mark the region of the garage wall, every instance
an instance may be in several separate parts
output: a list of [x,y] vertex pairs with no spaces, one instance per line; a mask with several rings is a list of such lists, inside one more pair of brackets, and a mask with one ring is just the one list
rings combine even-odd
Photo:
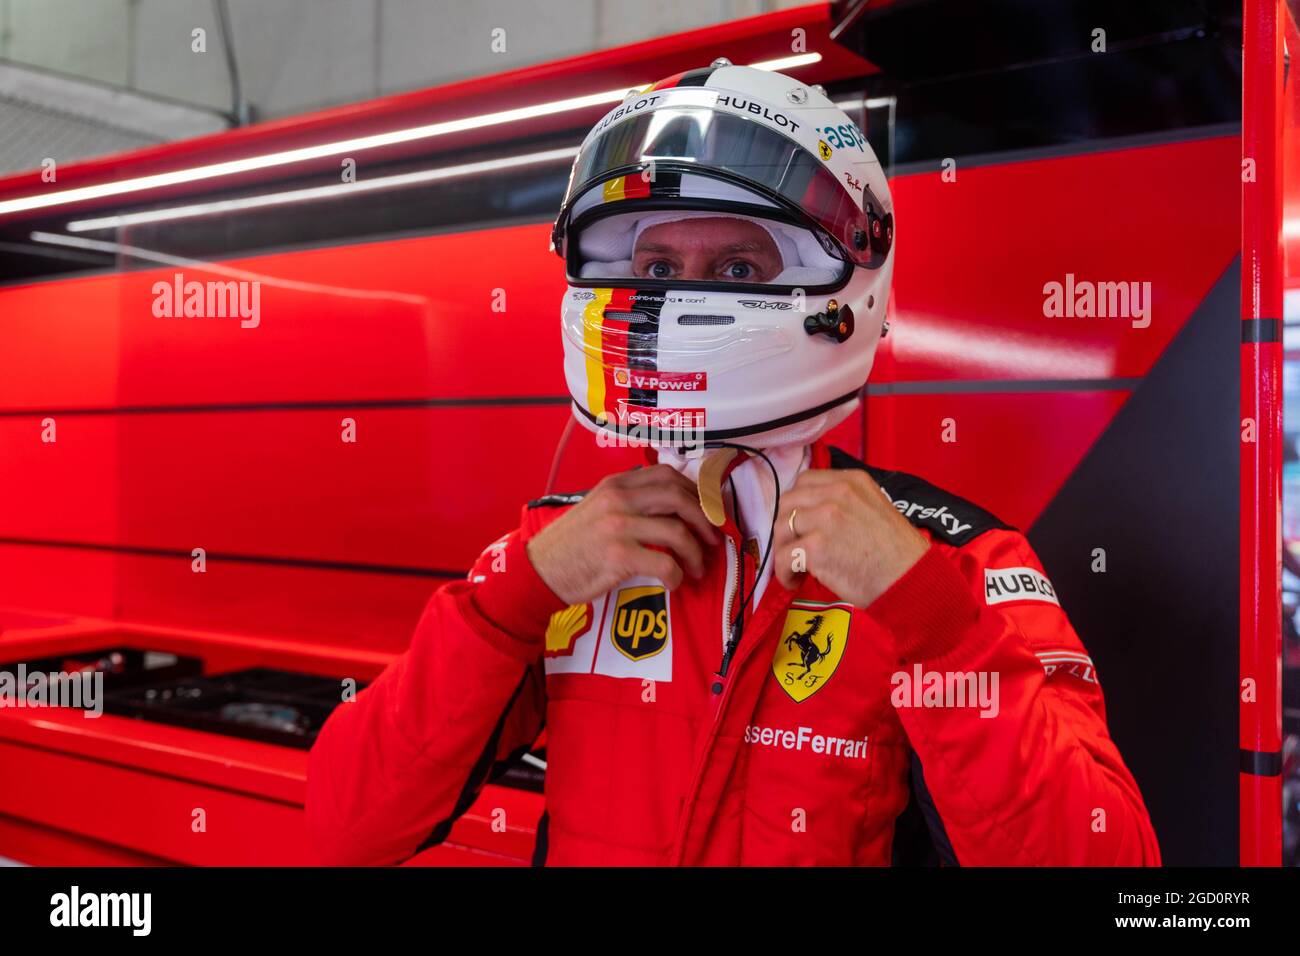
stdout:
[[[519,0],[226,0],[237,61],[246,95],[261,118],[274,117],[490,73],[801,4],[801,0],[553,0],[535,3]],[[211,108],[230,110],[231,90],[213,0],[0,0],[0,58]],[[207,53],[191,52],[191,30],[207,30]],[[504,29],[504,50],[493,51],[493,29]]]

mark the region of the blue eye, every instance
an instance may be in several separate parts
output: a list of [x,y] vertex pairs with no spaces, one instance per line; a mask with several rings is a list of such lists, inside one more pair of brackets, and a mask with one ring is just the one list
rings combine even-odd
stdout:
[[671,269],[667,262],[659,260],[650,264],[647,271],[649,277],[661,279],[671,277]]
[[726,278],[740,280],[752,277],[753,271],[752,266],[748,263],[744,262],[736,262],[729,265],[726,270]]

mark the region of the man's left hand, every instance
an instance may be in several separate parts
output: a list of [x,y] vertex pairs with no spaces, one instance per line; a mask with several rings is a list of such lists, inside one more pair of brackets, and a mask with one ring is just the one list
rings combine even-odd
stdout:
[[796,589],[804,571],[813,575],[842,599],[865,609],[919,561],[929,547],[928,540],[897,511],[869,475],[861,470],[820,470],[804,470],[788,493],[782,494],[773,547],[774,572],[783,587]]

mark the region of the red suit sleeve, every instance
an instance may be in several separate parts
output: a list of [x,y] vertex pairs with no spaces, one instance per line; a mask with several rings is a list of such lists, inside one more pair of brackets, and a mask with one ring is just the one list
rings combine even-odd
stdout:
[[961,549],[936,544],[867,611],[893,635],[901,673],[972,674],[997,681],[996,707],[917,706],[913,695],[897,711],[923,770],[924,781],[957,862],[966,865],[1159,865],[1157,841],[1138,787],[1108,733],[1103,699],[1092,662],[1056,600],[1036,555],[1020,532],[999,529],[986,532]]
[[513,532],[483,553],[467,580],[448,584],[431,596],[407,650],[352,702],[340,704],[325,724],[310,754],[306,806],[308,826],[319,861],[337,866],[398,863],[445,838],[454,820],[468,809],[496,767],[531,745],[542,729],[545,711],[545,682],[541,664],[544,634],[550,615],[563,605],[538,576],[526,554],[523,531]]

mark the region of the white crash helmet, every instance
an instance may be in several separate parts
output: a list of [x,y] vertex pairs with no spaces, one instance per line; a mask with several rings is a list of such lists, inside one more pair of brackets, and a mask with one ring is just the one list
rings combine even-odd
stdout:
[[[788,76],[720,61],[632,92],[590,131],[579,150],[551,241],[566,263],[569,286],[561,304],[565,373],[577,420],[594,431],[606,430],[664,446],[729,441],[759,446],[811,440],[851,413],[867,378],[883,328],[893,262],[893,205],[881,165],[856,125],[820,91]],[[781,269],[759,281],[714,276],[707,281],[652,277],[652,270],[634,271],[634,249],[646,228],[689,218],[742,218],[763,227],[781,254]]]

